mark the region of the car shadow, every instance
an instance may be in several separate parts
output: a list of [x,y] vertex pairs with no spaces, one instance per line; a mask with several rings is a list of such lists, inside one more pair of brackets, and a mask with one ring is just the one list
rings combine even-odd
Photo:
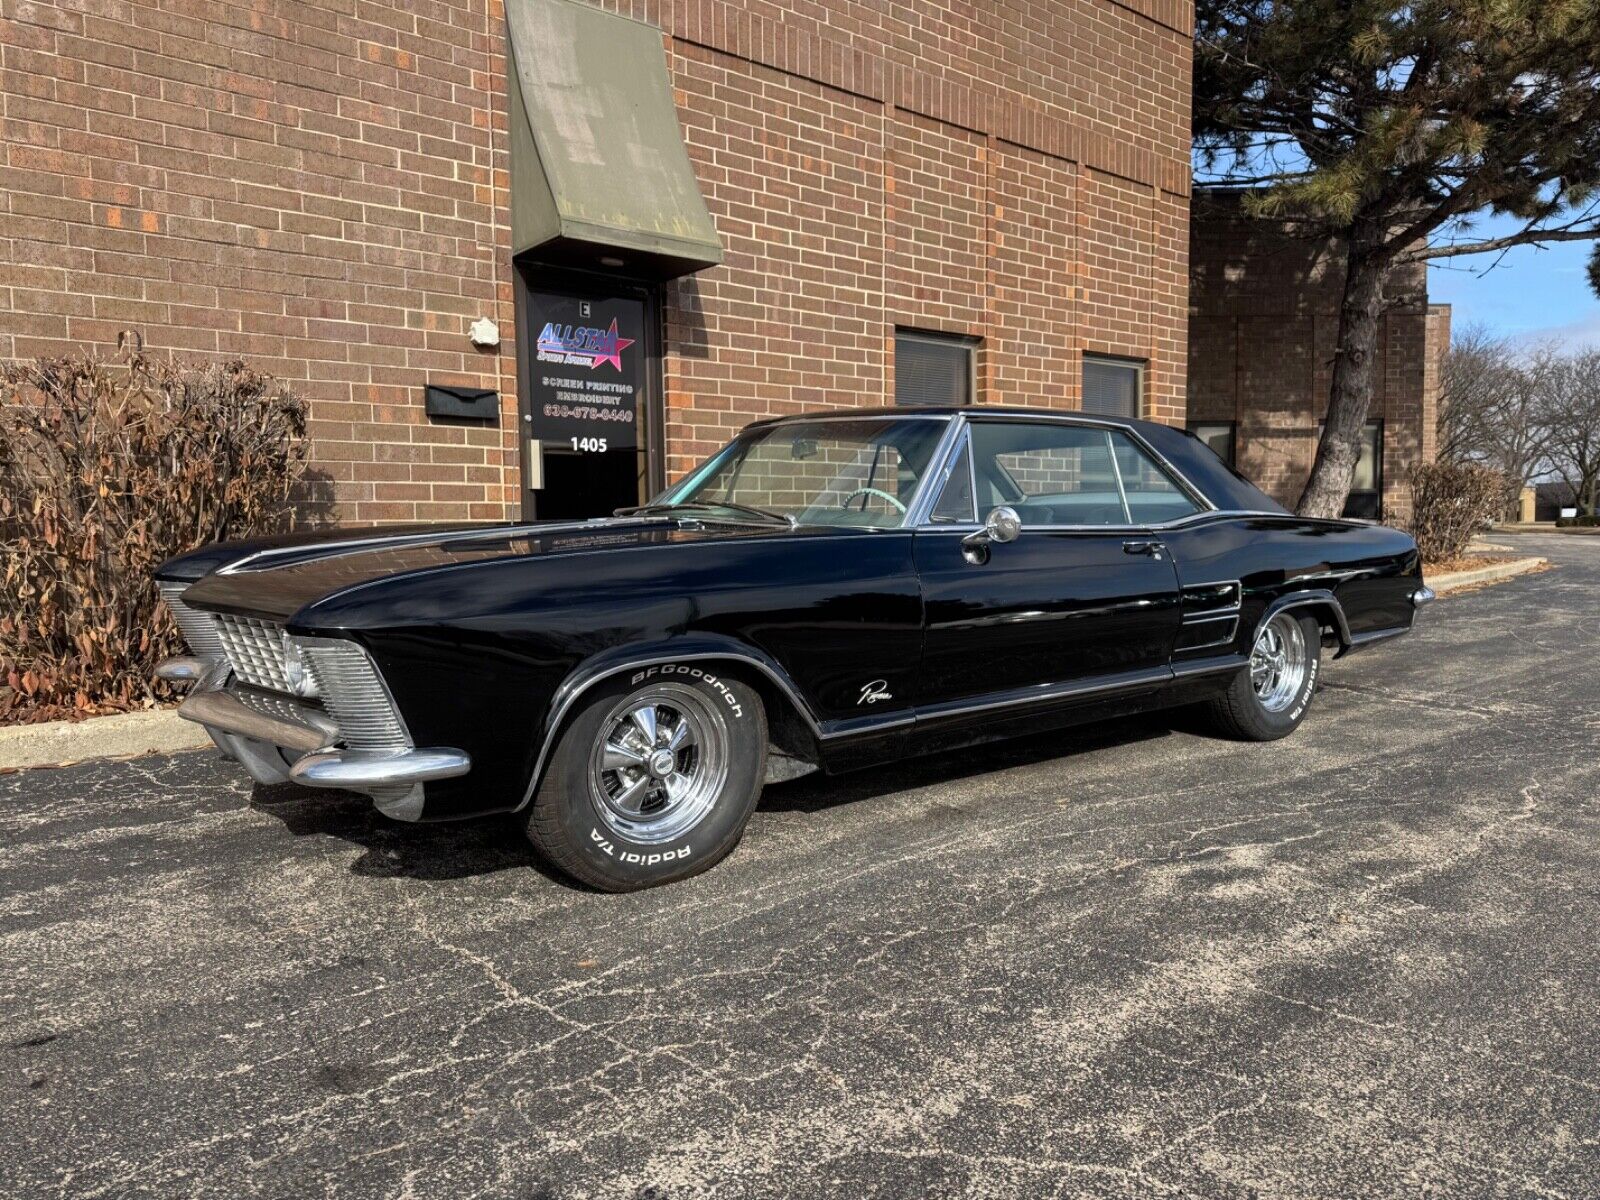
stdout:
[[1018,738],[1007,738],[909,759],[833,777],[820,772],[766,787],[758,807],[762,813],[814,812],[908,790],[1071,757],[1081,753],[1144,742],[1182,732],[1193,732],[1200,728],[1182,709],[1117,719]]
[[[592,890],[547,866],[532,849],[513,818],[498,816],[452,822],[411,824],[386,818],[363,795],[289,785],[257,785],[252,792],[251,807],[278,820],[296,837],[332,837],[360,847],[363,853],[349,866],[352,873],[367,877],[438,881],[468,878],[511,869],[530,869],[568,888]],[[836,776],[819,772],[765,788],[757,810],[764,814],[813,813],[894,793],[1149,740],[1194,728],[1184,710],[1172,710],[938,753]]]
[[570,881],[541,862],[513,820],[500,816],[454,822],[411,824],[384,817],[365,796],[323,789],[306,789],[293,784],[256,785],[252,793],[251,807],[280,821],[295,837],[318,836],[336,838],[361,848],[363,852],[349,867],[353,874],[373,878],[404,878],[435,881],[467,878],[512,869],[531,869],[571,887]]

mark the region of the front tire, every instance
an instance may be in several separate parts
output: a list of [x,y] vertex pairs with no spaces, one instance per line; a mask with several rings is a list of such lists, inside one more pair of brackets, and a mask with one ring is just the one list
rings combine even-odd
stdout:
[[1253,645],[1249,665],[1238,673],[1226,692],[1207,703],[1207,715],[1219,732],[1243,741],[1273,741],[1291,734],[1303,722],[1314,695],[1320,666],[1321,628],[1313,618],[1281,611],[1261,628]]
[[550,863],[577,880],[604,891],[624,893],[682,879],[708,869],[736,847],[760,794],[765,772],[767,725],[759,695],[743,682],[691,664],[665,664],[632,672],[598,685],[563,730],[537,794],[525,812],[526,835]]

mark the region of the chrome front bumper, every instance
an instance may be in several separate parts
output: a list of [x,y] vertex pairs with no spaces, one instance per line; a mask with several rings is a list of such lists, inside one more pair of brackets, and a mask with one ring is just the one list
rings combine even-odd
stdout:
[[194,682],[194,690],[179,706],[177,715],[205,726],[222,750],[240,762],[259,783],[278,783],[290,779],[306,786],[349,790],[368,794],[388,816],[415,821],[421,810],[421,783],[462,776],[471,769],[470,755],[452,748],[410,748],[394,751],[352,750],[335,746],[341,736],[337,722],[323,710],[286,696],[273,696],[278,712],[270,712],[246,703],[229,685],[232,673],[225,660],[180,655],[157,666],[156,677],[172,682]]
[[277,717],[250,707],[227,690],[197,690],[184,700],[177,711],[179,716],[206,726],[304,754],[325,749],[338,739],[338,728],[330,719],[307,708],[303,722]]
[[390,754],[329,749],[308,754],[298,760],[290,770],[291,779],[308,786],[363,791],[375,787],[405,786],[465,775],[470,769],[470,758],[465,752],[451,749],[416,749]]
[[1436,594],[1430,587],[1423,586],[1412,593],[1411,600],[1414,607],[1420,608],[1436,599]]

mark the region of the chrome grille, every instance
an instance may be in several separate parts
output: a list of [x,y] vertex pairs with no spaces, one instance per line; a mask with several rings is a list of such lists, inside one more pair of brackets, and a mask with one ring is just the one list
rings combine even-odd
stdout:
[[353,642],[336,639],[298,639],[305,651],[308,667],[327,711],[337,721],[344,745],[354,750],[395,752],[412,748],[412,742],[374,663],[365,651]]
[[287,677],[283,627],[276,623],[228,614],[218,614],[216,624],[222,647],[236,676],[246,684],[286,693],[294,692]]
[[181,596],[191,584],[185,583],[162,582],[158,585],[163,601],[173,616],[191,653],[203,657],[219,658],[224,654],[214,615],[194,609],[183,602]]

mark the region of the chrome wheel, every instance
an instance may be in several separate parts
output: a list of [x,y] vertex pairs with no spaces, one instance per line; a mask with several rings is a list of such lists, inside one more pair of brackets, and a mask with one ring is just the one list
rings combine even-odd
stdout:
[[1287,708],[1299,694],[1307,673],[1309,658],[1305,636],[1299,620],[1291,614],[1282,613],[1272,619],[1260,633],[1250,656],[1250,675],[1255,694],[1262,707],[1269,712],[1278,712]]
[[635,843],[669,842],[693,829],[710,811],[727,783],[729,758],[729,730],[722,712],[698,691],[683,685],[664,683],[626,697],[606,715],[590,757],[590,787],[597,815],[612,831]]

